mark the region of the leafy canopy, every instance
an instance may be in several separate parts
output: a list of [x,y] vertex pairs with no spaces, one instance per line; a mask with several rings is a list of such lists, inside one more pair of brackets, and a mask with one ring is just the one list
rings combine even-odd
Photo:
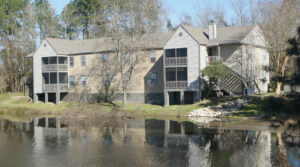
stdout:
[[226,66],[221,63],[223,62],[215,62],[213,63],[209,66],[205,67],[202,71],[202,75],[205,76],[207,76],[210,80],[214,81],[218,80],[218,78],[222,77],[226,76],[225,77],[231,74],[231,72],[229,68],[229,67]]

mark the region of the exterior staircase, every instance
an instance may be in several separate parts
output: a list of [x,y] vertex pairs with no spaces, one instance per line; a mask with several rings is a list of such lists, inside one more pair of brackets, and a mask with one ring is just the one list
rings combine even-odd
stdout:
[[232,70],[231,71],[230,75],[221,77],[219,80],[219,89],[224,91],[231,95],[239,95],[243,94],[243,86],[244,78],[239,75],[239,74]]

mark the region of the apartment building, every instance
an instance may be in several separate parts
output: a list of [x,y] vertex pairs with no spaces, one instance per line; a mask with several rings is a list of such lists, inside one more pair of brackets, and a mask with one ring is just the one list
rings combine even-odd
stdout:
[[213,21],[209,24],[208,29],[203,29],[187,25],[182,25],[176,30],[172,36],[166,43],[164,47],[164,69],[165,77],[164,97],[165,105],[191,103],[199,100],[201,96],[201,88],[205,80],[201,75],[201,71],[207,66],[216,61],[220,61],[231,69],[231,75],[220,78],[220,91],[224,91],[230,95],[247,93],[248,94],[267,92],[269,80],[269,74],[266,67],[269,65],[269,55],[266,49],[266,43],[262,32],[259,26],[255,25],[235,27],[218,27]]
[[[206,81],[201,75],[201,70],[215,61],[221,61],[231,69],[232,73],[230,76],[220,78],[220,91],[226,92],[230,95],[241,94],[245,92],[252,93],[266,92],[268,88],[269,76],[268,72],[265,67],[269,65],[269,56],[267,52],[264,37],[258,25],[238,27],[218,27],[212,21],[207,30],[187,25],[181,25],[172,33],[165,33],[149,34],[153,39],[142,52],[140,62],[136,67],[133,73],[128,89],[127,94],[129,102],[158,104],[167,106],[171,104],[176,104],[193,103],[200,100],[202,84]],[[103,84],[103,76],[96,74],[103,69],[97,67],[113,62],[114,52],[109,46],[110,45],[106,38],[81,40],[71,40],[48,38],[43,40],[37,50],[27,57],[32,57],[33,61],[33,97],[35,101],[40,100],[47,102],[51,99],[58,104],[62,100],[72,100],[80,94],[89,95],[88,99],[94,99],[105,92],[100,88]],[[122,100],[122,93],[119,81],[119,76],[118,75],[112,84],[115,86],[114,95],[112,100],[117,101]]]

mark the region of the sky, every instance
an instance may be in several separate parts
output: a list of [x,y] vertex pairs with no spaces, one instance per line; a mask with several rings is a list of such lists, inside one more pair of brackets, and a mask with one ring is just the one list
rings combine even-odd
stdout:
[[[182,14],[182,13],[186,13],[190,15],[194,20],[195,18],[197,9],[200,9],[210,5],[216,5],[222,8],[226,11],[228,15],[225,17],[231,17],[229,16],[233,14],[232,13],[230,9],[232,0],[162,0],[164,4],[164,6],[167,12],[167,16],[171,21],[173,25],[175,25],[179,24],[179,16],[183,15]],[[70,1],[71,0],[48,0],[56,11],[57,14],[60,14],[63,9]]]

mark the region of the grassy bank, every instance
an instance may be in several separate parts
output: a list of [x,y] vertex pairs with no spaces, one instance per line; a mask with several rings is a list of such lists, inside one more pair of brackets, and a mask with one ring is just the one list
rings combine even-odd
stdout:
[[4,94],[0,94],[0,113],[5,113],[24,114],[28,113],[34,114],[43,113],[47,113],[60,112],[71,108],[73,104],[69,103],[63,103],[60,105],[56,105],[52,103],[50,103],[46,104],[41,102],[35,103],[30,103],[29,99],[28,97],[24,97],[21,93],[8,93]]
[[[211,98],[194,104],[180,105],[174,105],[167,107],[157,105],[145,104],[138,104],[128,103],[126,107],[121,107],[122,103],[99,103],[93,104],[70,102],[62,102],[59,106],[52,103],[46,104],[42,102],[34,103],[30,103],[28,98],[19,93],[8,93],[6,94],[0,94],[0,115],[7,114],[64,114],[71,117],[86,116],[98,114],[121,114],[127,116],[141,116],[145,117],[150,116],[167,116],[178,117],[187,116],[189,112],[196,109],[224,103],[230,101],[239,99],[244,97],[233,97]],[[297,111],[300,111],[300,105],[297,104],[300,99],[290,99],[279,97],[275,97],[270,94],[262,96],[251,96],[251,102],[240,108],[238,112],[232,116],[236,118],[271,115],[285,113],[283,114],[298,115]]]
[[250,97],[251,101],[238,110],[239,111],[232,116],[235,117],[247,117],[260,116],[269,117],[278,115],[295,116],[300,116],[300,103],[299,105],[300,99],[298,98],[294,98],[278,97],[272,95],[270,96],[254,96]]

